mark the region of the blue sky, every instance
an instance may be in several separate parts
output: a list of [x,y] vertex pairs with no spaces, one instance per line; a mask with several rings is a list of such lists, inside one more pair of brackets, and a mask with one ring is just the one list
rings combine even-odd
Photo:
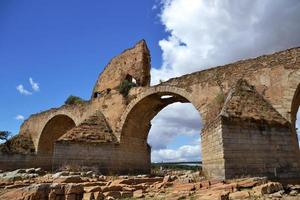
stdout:
[[[130,2],[113,0],[93,0],[88,2],[80,0],[53,0],[49,1],[17,0],[1,0],[0,5],[0,52],[1,80],[0,91],[2,95],[0,102],[1,113],[0,120],[1,128],[16,133],[21,122],[14,119],[18,114],[28,117],[32,113],[61,105],[70,93],[87,99],[90,97],[93,86],[99,74],[110,59],[143,38],[147,40],[152,56],[152,66],[161,66],[161,51],[157,43],[165,34],[163,26],[159,21],[157,10],[153,10],[154,1],[131,0]],[[22,84],[27,90],[31,89],[28,79],[32,77],[40,86],[40,91],[27,96],[21,95],[16,89],[17,85]]]
[[[30,114],[61,106],[69,95],[76,95],[89,100],[94,85],[99,74],[110,59],[133,45],[142,38],[146,40],[152,56],[152,84],[174,77],[243,59],[282,50],[293,47],[300,46],[300,0],[275,1],[271,0],[161,0],[131,0],[127,1],[113,0],[50,0],[0,0],[0,75],[1,79],[0,90],[1,95],[0,102],[0,130],[6,130],[17,133],[22,122],[22,115],[26,119]],[[152,161],[162,161],[195,160],[199,159],[200,145],[199,134],[201,127],[201,118],[191,104],[184,105],[179,103],[167,107],[152,120],[152,127],[148,140],[153,148]],[[182,120],[181,113],[185,113],[186,119]],[[300,123],[298,119],[298,128]]]

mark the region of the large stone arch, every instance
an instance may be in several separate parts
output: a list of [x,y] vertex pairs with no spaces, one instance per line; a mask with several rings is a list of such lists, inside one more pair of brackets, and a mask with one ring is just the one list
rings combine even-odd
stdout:
[[[165,107],[175,102],[190,103],[199,111],[200,116],[203,110],[198,105],[190,92],[180,88],[169,86],[163,86],[160,85],[148,88],[129,103],[121,116],[116,135],[120,143],[120,149],[122,149],[122,153],[120,157],[120,163],[121,161],[130,173],[149,173],[151,165],[151,149],[147,142],[149,131],[151,127],[151,121],[154,117],[157,114]],[[168,97],[163,99],[160,97]]]
[[[191,103],[199,113],[201,117],[203,113],[201,108],[200,108],[190,92],[180,88],[169,86],[157,86],[146,89],[148,90],[142,93],[133,100],[129,104],[122,115],[118,127],[117,136],[121,144],[129,138],[141,139],[145,142],[147,139],[148,133],[151,127],[150,121],[164,108],[169,105],[173,103],[179,102],[184,103]],[[173,97],[163,99],[164,96],[171,96]]]
[[37,153],[40,154],[51,155],[53,154],[54,146],[55,141],[69,130],[77,125],[75,124],[74,120],[69,116],[64,114],[58,114],[53,117],[49,120],[48,120],[43,129],[40,135],[38,142],[37,149]]

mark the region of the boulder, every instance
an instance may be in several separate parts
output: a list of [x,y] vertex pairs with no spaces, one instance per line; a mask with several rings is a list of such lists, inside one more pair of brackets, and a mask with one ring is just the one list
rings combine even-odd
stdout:
[[102,192],[115,191],[122,191],[122,186],[120,185],[111,185],[109,186],[103,186],[101,187],[102,191]]
[[259,196],[267,194],[271,194],[277,192],[284,189],[283,188],[283,187],[281,183],[277,182],[271,182],[258,186],[254,187],[253,189],[256,196]]
[[232,200],[242,200],[247,199],[251,196],[250,195],[248,191],[237,191],[239,192],[230,193],[229,195],[229,199]]
[[83,196],[82,200],[94,200],[95,198],[93,193],[91,192],[87,192],[89,193],[84,193]]
[[144,197],[143,190],[137,190],[133,192],[133,198],[143,198]]
[[105,197],[103,193],[101,192],[94,192],[94,196],[95,200],[104,200]]
[[109,192],[104,192],[103,194],[106,198],[109,197],[113,197],[115,199],[120,199],[121,197],[121,192],[119,191],[107,191]]
[[54,183],[50,185],[50,189],[52,193],[54,193],[58,195],[63,195],[64,193],[64,185],[58,184],[59,183]]
[[297,190],[291,190],[289,194],[289,195],[294,196],[295,196],[299,193],[298,192]]
[[281,190],[279,191],[269,195],[271,198],[282,198],[282,197],[284,194],[284,190]]
[[25,172],[28,173],[35,173],[35,168],[28,168],[30,169],[26,169]]
[[49,184],[33,184],[33,185],[23,188],[21,188],[4,193],[1,194],[0,197],[1,200],[18,200],[22,199],[39,200],[48,200],[48,196],[50,192],[50,188]]
[[163,179],[163,183],[171,182],[171,176],[169,175],[165,176]]
[[133,197],[133,192],[131,191],[122,191],[121,194],[121,198],[129,198]]
[[69,176],[60,176],[60,177],[55,179],[53,182],[58,183],[79,183],[83,182],[83,181],[80,176],[76,175],[71,175]]
[[60,171],[62,172],[58,172],[52,175],[52,176],[54,179],[58,178],[62,176],[69,176],[70,173],[67,171]]
[[84,187],[84,191],[88,193],[93,192],[101,192],[102,190],[100,186],[93,186],[89,187]]
[[221,192],[218,199],[221,200],[229,200],[229,198],[230,192],[226,191],[228,192],[224,191],[222,192]]
[[174,186],[173,190],[176,191],[192,191],[196,190],[195,184],[191,183],[187,183],[183,184],[178,184],[174,185]]
[[83,186],[79,184],[72,184],[74,183],[65,185],[65,194],[82,194],[84,191]]

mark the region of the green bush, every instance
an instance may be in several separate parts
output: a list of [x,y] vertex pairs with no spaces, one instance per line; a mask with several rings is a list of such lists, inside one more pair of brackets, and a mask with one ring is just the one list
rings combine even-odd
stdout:
[[81,98],[76,96],[70,95],[65,102],[66,105],[73,105],[81,103],[82,103],[85,101]]
[[118,90],[120,93],[121,94],[125,97],[127,96],[129,92],[132,87],[136,87],[136,84],[132,82],[130,82],[130,81],[126,79],[122,82],[121,83],[118,88]]

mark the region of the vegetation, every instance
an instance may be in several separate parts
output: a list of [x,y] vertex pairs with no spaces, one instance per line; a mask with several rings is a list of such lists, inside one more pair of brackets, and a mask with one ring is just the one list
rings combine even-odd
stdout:
[[10,134],[8,138],[4,143],[0,144],[0,152],[5,153],[13,153],[28,154],[36,152],[32,141],[30,136],[24,135],[19,135],[19,134],[12,137],[10,137],[11,133],[9,131],[9,135]]
[[6,142],[8,141],[11,135],[11,132],[7,131],[0,131],[0,140],[2,140]]
[[85,101],[81,98],[76,96],[71,95],[66,99],[65,104],[68,105],[73,105],[82,103]]
[[151,169],[155,171],[156,170],[160,169],[162,167],[163,169],[172,170],[184,170],[199,171],[200,168],[201,170],[201,166],[195,165],[176,164],[164,163],[152,163],[151,165]]
[[130,81],[126,79],[122,82],[121,83],[118,88],[118,90],[120,93],[121,94],[125,97],[127,96],[131,88],[136,87],[136,83],[130,82]]

